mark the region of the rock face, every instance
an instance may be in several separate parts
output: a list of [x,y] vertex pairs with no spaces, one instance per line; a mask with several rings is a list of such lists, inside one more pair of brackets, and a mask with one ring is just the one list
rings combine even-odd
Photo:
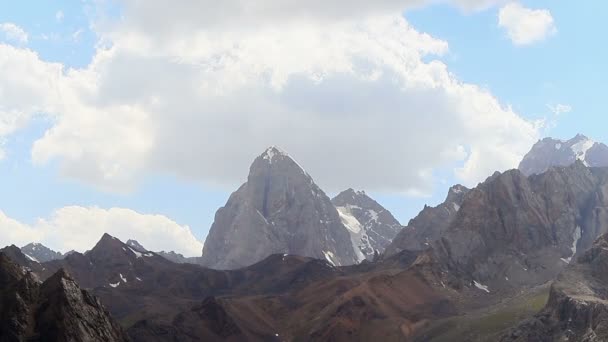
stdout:
[[568,167],[552,168],[544,174],[527,177],[520,171],[514,170],[496,174],[467,194],[457,215],[439,239],[431,245],[451,269],[461,272],[481,284],[489,285],[489,289],[502,289],[541,284],[553,278],[576,256],[590,247],[595,239],[608,231],[608,177],[608,169],[585,167],[582,162],[578,161]]
[[343,224],[348,228],[354,248],[360,259],[373,260],[374,256],[379,253],[383,253],[385,249],[395,237],[402,228],[399,222],[395,219],[391,213],[362,191],[354,191],[352,188],[342,192],[332,199],[332,203],[336,206]]
[[31,243],[21,248],[22,253],[36,261],[40,262],[44,262],[61,259],[64,257],[62,253],[54,251],[39,243]]
[[608,231],[608,168],[587,168],[581,160],[567,167],[555,167],[542,174],[528,177],[518,170],[496,173],[471,191],[459,187],[451,189],[446,202],[435,208],[427,208],[406,227],[386,250],[385,257],[402,250],[431,249],[444,268],[467,284],[474,284],[481,292],[511,291],[544,283],[554,278],[571,260],[590,247],[595,239]]
[[456,185],[450,188],[446,200],[436,207],[425,206],[423,210],[403,228],[386,249],[385,256],[392,256],[404,250],[419,251],[423,250],[429,247],[430,243],[440,238],[443,233],[456,216],[469,189],[461,185]]
[[568,141],[564,141],[550,138],[546,138],[536,143],[528,154],[524,158],[518,167],[525,175],[540,174],[554,166],[567,166],[572,164],[577,160],[582,161],[584,165],[591,167],[604,167],[608,166],[608,148],[605,144],[596,142],[580,134]]
[[251,166],[247,182],[231,195],[226,205],[217,211],[214,222],[206,239],[202,257],[203,265],[218,269],[233,269],[249,265],[261,260],[272,254],[285,253],[324,259],[335,265],[348,265],[356,263],[358,258],[352,245],[349,232],[342,222],[337,211],[325,193],[316,185],[311,178],[289,155],[272,146],[256,159]]
[[525,321],[505,333],[501,340],[505,342],[526,341],[604,341],[608,340],[608,236],[605,235],[598,239],[592,248],[585,253],[559,276],[552,286],[548,302],[544,310],[533,318]]
[[4,341],[107,341],[128,341],[128,339],[116,322],[112,319],[97,299],[86,291],[80,289],[73,279],[62,269],[41,284],[35,276],[10,260],[4,253],[0,253],[0,339]]

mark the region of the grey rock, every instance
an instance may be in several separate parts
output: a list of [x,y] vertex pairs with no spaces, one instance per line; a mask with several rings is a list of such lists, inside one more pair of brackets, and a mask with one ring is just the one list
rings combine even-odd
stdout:
[[21,250],[25,255],[30,257],[34,259],[39,262],[47,262],[53,260],[59,260],[65,257],[62,253],[54,251],[43,245],[39,243],[31,243],[22,247]]
[[519,166],[519,170],[523,172],[525,175],[540,174],[555,166],[567,166],[572,164],[577,160],[582,161],[584,165],[591,167],[604,167],[608,166],[608,146],[602,143],[596,142],[580,134],[575,137],[566,141],[550,138],[546,138],[536,143],[528,154],[524,157]]
[[430,243],[440,238],[449,225],[454,219],[459,211],[465,196],[470,190],[462,185],[455,185],[450,188],[445,201],[441,204],[435,207],[425,206],[423,210],[403,228],[386,249],[385,256],[389,257],[398,253],[404,250],[419,251],[429,248]]
[[548,302],[543,310],[533,318],[524,321],[504,333],[500,341],[504,342],[543,341],[580,341],[591,342],[608,340],[608,236],[604,235],[598,239],[592,248],[584,254],[561,274],[552,285]]
[[351,188],[342,192],[332,199],[332,201],[339,213],[343,223],[348,229],[355,249],[360,251],[360,260],[366,259],[372,261],[377,253],[383,253],[385,249],[392,241],[402,228],[401,224],[397,221],[391,213],[366,194],[364,191],[356,191]]
[[127,240],[126,244],[134,250],[139,252],[144,253],[145,253],[149,251],[137,241],[132,239],[128,239],[130,240]]
[[14,263],[3,251],[0,257],[0,340],[5,341],[71,341],[77,342],[128,341],[129,339],[118,324],[113,320],[97,298],[79,287],[69,274],[61,270],[41,284],[32,273]]
[[271,147],[256,159],[251,166],[247,182],[231,195],[226,205],[217,211],[214,222],[206,239],[202,257],[204,266],[219,269],[234,269],[254,264],[272,254],[283,253],[324,259],[334,265],[349,265],[357,262],[357,256],[353,248],[347,228],[342,223],[338,213],[328,196],[316,185],[310,175],[289,156],[275,147]]
[[607,232],[608,222],[604,213],[606,206],[604,194],[608,185],[607,168],[587,168],[580,160],[571,166],[554,168],[542,174],[527,177],[517,169],[493,176],[466,195],[459,212],[439,239],[431,244],[438,255],[450,269],[489,287],[490,291],[515,289],[542,284],[552,279],[582,252],[589,248],[598,236]]

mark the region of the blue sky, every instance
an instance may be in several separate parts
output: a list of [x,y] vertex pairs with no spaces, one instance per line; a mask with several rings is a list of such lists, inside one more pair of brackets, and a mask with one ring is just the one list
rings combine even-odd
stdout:
[[[548,123],[539,130],[539,137],[547,135],[567,139],[580,132],[598,141],[608,141],[602,104],[603,82],[608,74],[604,65],[608,55],[603,39],[600,15],[608,10],[608,4],[596,1],[581,5],[571,1],[521,1],[528,8],[549,10],[555,22],[556,33],[530,45],[519,46],[510,41],[504,29],[497,26],[499,5],[480,11],[468,11],[449,5],[431,5],[406,11],[404,16],[414,29],[449,43],[449,51],[441,57],[425,56],[423,60],[437,59],[446,64],[450,73],[462,82],[476,85],[488,90],[505,106],[509,106],[525,120],[547,119]],[[137,185],[129,192],[106,191],[88,181],[63,175],[61,159],[43,163],[32,163],[32,147],[55,123],[44,115],[34,115],[27,125],[4,137],[5,158],[0,163],[0,185],[6,195],[0,198],[0,209],[9,217],[31,226],[40,218],[48,218],[54,210],[71,205],[107,208],[116,207],[133,209],[141,214],[163,214],[181,226],[188,225],[198,239],[203,240],[212,222],[215,211],[226,202],[229,195],[239,184],[238,180],[219,185],[215,182],[169,171],[162,172],[163,167],[138,177]],[[34,50],[43,62],[56,62],[64,65],[64,69],[86,69],[96,53],[100,37],[94,26],[101,16],[95,4],[84,1],[1,1],[0,6],[0,23],[10,22],[22,28],[28,35],[28,43],[4,42],[19,48]],[[435,205],[443,200],[449,186],[460,181],[451,170],[462,162],[456,162],[432,170],[434,183],[424,196],[404,195],[404,191],[374,190],[368,191],[404,224],[426,204]],[[549,105],[569,105],[572,111],[554,116]],[[121,20],[122,11],[119,5],[113,4],[109,13],[113,20]],[[245,178],[247,169],[239,170],[241,182]]]

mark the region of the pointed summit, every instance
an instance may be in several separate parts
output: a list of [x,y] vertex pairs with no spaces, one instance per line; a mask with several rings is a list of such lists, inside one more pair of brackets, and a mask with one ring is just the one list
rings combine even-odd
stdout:
[[338,213],[327,196],[297,162],[286,153],[276,147],[270,147],[254,160],[250,168],[247,182],[231,195],[226,205],[218,210],[203,250],[203,264],[211,268],[230,269],[248,266],[263,259],[272,254],[285,253],[324,259],[334,266],[352,264],[358,261],[347,230],[341,222]]
[[288,157],[289,157],[289,155],[277,147],[275,146],[269,146],[271,147],[267,148],[261,156],[264,160],[266,160],[270,163],[272,163],[276,156],[277,158],[278,159],[282,159]]
[[281,149],[275,146],[270,146],[262,154],[255,159],[250,168],[250,176],[257,171],[271,169],[278,169],[283,171],[292,170],[296,172],[302,173],[309,177],[308,173],[300,165],[300,164],[287,153]]
[[40,262],[45,262],[62,259],[64,256],[59,252],[54,251],[47,247],[39,243],[31,243],[22,247],[21,250],[24,254]]

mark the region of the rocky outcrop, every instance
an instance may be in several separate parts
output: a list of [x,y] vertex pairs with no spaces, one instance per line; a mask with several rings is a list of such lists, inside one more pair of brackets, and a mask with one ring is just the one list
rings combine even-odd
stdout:
[[590,250],[585,253],[562,273],[553,284],[548,302],[544,310],[532,318],[524,321],[504,334],[501,341],[505,342],[526,341],[604,341],[608,340],[608,235],[603,235]]
[[527,177],[516,169],[501,174],[497,173],[466,195],[459,212],[439,240],[432,244],[435,250],[450,268],[466,274],[471,280],[495,290],[540,284],[553,278],[581,251],[585,251],[599,235],[607,232],[608,224],[604,213],[607,208],[604,195],[608,186],[606,169],[588,168],[579,161],[569,167],[553,168],[543,174]]
[[373,260],[375,255],[383,253],[385,249],[391,242],[402,228],[399,222],[395,219],[391,213],[371,198],[363,191],[354,191],[352,188],[342,192],[332,199],[332,203],[336,206],[343,224],[348,228],[353,246],[361,259]]
[[202,257],[203,265],[217,269],[234,269],[253,264],[272,254],[286,253],[323,259],[335,265],[348,265],[356,263],[358,259],[351,242],[350,235],[340,219],[339,214],[325,193],[316,185],[311,177],[289,155],[272,146],[256,159],[251,166],[247,182],[231,195],[226,205],[217,211],[214,222],[206,239]]
[[602,143],[596,142],[580,134],[575,137],[566,141],[550,138],[546,138],[536,143],[528,154],[524,157],[519,166],[519,170],[523,172],[525,175],[540,174],[555,166],[568,166],[579,160],[585,165],[591,167],[604,167],[608,166],[608,146]]
[[16,264],[4,253],[0,253],[0,339],[4,341],[93,341],[128,341],[127,337],[97,299],[85,290],[81,290],[72,277],[62,270],[59,271],[43,283],[39,283],[36,276]]
[[403,228],[386,249],[385,256],[389,257],[398,253],[404,250],[419,251],[427,249],[432,241],[438,240],[456,216],[469,189],[461,185],[455,185],[449,189],[446,199],[443,203],[435,207],[425,206],[423,210]]
[[519,170],[496,173],[474,189],[452,188],[445,203],[435,208],[425,208],[395,239],[385,252],[384,258],[402,250],[416,251],[431,248],[445,269],[458,276],[462,284],[472,284],[482,292],[511,291],[544,283],[552,279],[580,253],[591,247],[594,240],[608,231],[608,168],[587,168],[581,160],[567,167],[555,167],[542,174],[528,177]]

